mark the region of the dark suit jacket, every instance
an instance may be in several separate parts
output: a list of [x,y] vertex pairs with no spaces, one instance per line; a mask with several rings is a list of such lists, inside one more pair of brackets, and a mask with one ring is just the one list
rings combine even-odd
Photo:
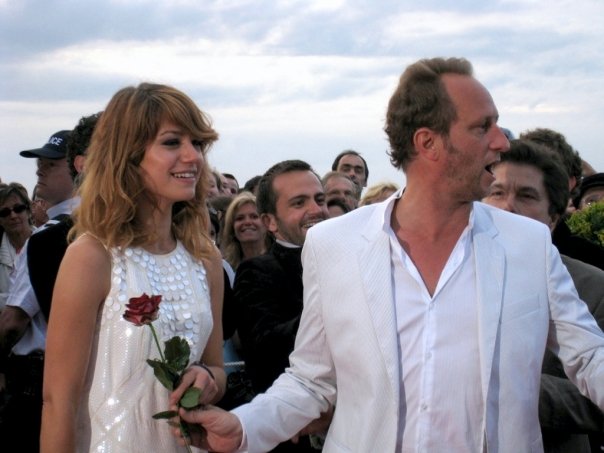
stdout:
[[[274,243],[266,254],[242,262],[237,270],[234,286],[234,295],[238,319],[237,325],[247,371],[255,393],[261,393],[268,389],[276,378],[289,366],[289,355],[293,351],[303,306],[303,296],[301,248],[290,248]],[[300,453],[318,451],[311,448],[308,437],[304,435],[298,444],[284,442],[275,448],[271,453]]]
[[303,305],[302,300],[303,291],[302,280],[301,248],[287,248],[275,242],[267,254],[242,262],[237,271],[234,287],[234,295],[238,310],[238,329],[247,370],[255,391],[259,393],[265,391],[289,364],[289,355],[293,349]]
[[587,263],[604,270],[604,248],[586,239],[572,234],[569,228],[564,221],[559,221],[552,235],[552,241],[557,248],[561,255],[565,255],[580,261]]
[[68,245],[67,240],[67,235],[73,224],[72,220],[68,216],[58,223],[35,233],[29,239],[27,250],[27,261],[30,280],[41,310],[48,320],[52,296],[55,282],[60,264],[63,258]]
[[[590,401],[581,395],[577,388],[567,379],[561,364],[555,355],[548,350],[545,355],[543,364],[539,405],[539,417],[542,430],[544,445],[544,451],[549,453],[558,452],[587,453],[591,451],[587,434],[602,432],[604,428],[604,414]],[[596,320],[599,326],[604,329],[604,271],[578,260],[562,255],[562,260],[569,272],[577,289],[579,296],[588,306],[589,310]]]

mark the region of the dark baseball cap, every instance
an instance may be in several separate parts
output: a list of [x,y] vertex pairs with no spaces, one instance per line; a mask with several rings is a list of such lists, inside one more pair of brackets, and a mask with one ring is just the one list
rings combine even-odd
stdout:
[[66,157],[67,147],[67,140],[71,132],[70,130],[63,130],[58,132],[57,132],[51,136],[46,144],[41,148],[21,151],[20,155],[27,158],[36,158],[61,159]]

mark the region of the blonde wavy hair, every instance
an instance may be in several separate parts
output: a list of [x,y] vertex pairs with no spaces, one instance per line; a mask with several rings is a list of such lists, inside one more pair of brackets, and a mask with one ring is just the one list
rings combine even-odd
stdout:
[[383,201],[389,197],[393,193],[399,190],[399,188],[397,184],[390,182],[383,182],[369,187],[364,195],[360,201],[359,206],[364,206],[376,203]]
[[[238,210],[243,206],[247,204],[253,204],[257,209],[256,198],[251,192],[243,192],[234,197],[226,211],[224,218],[224,225],[221,234],[221,247],[224,259],[236,270],[243,258],[243,252],[239,240],[236,238],[234,228],[234,221]],[[265,248],[268,249],[271,241],[265,233]]]
[[[120,90],[113,96],[95,128],[86,156],[84,180],[79,190],[81,204],[74,214],[75,224],[71,234],[72,238],[86,232],[96,237],[108,247],[144,246],[153,242],[157,236],[137,216],[137,208],[141,200],[149,197],[144,185],[140,167],[146,148],[155,138],[163,121],[170,121],[177,125],[194,140],[201,140],[204,156],[218,136],[211,126],[209,119],[186,94],[170,86],[148,83],[143,83],[136,87],[127,87]],[[208,232],[209,219],[206,204],[207,183],[210,171],[205,159],[193,199],[175,203],[173,207],[172,230],[174,235],[195,258],[200,259],[211,256],[215,251]]]

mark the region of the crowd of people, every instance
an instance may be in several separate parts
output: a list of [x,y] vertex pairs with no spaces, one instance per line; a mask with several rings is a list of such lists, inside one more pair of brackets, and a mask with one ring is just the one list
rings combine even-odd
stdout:
[[[336,154],[330,171],[320,176],[304,159],[281,161],[242,184],[229,169],[210,168],[207,155],[218,136],[207,116],[186,94],[170,86],[148,83],[118,90],[103,111],[84,116],[73,129],[58,130],[41,148],[19,151],[22,157],[36,159],[38,180],[32,195],[18,182],[0,182],[0,449],[23,452],[180,452],[198,448],[220,452],[440,452],[597,452],[604,448],[604,247],[572,233],[565,220],[574,212],[604,202],[604,174],[593,169],[558,131],[542,128],[524,131],[518,137],[498,125],[498,111],[487,89],[474,77],[470,62],[460,58],[423,59],[406,68],[389,102],[385,126],[392,164],[407,176],[404,188],[393,182],[368,183],[370,154],[348,149]],[[166,388],[165,378],[148,360],[175,360],[166,342],[165,358],[158,346],[177,335],[186,341],[189,355],[185,371]],[[137,326],[125,314],[144,294],[162,299]],[[192,388],[197,389],[194,404],[181,403]],[[169,424],[151,416],[169,410]]]

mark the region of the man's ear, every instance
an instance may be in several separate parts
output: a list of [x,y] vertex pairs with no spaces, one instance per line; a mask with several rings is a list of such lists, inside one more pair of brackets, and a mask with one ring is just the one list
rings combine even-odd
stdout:
[[85,156],[83,155],[76,155],[74,159],[73,164],[78,174],[82,173],[84,169],[85,160]]
[[423,157],[431,161],[437,161],[442,147],[442,139],[439,134],[426,127],[422,127],[415,131],[413,139],[414,141],[414,146],[417,151],[419,157]]
[[278,231],[278,226],[276,218],[274,214],[267,213],[263,213],[262,215],[261,213],[261,219],[263,223],[268,231],[274,234]]

